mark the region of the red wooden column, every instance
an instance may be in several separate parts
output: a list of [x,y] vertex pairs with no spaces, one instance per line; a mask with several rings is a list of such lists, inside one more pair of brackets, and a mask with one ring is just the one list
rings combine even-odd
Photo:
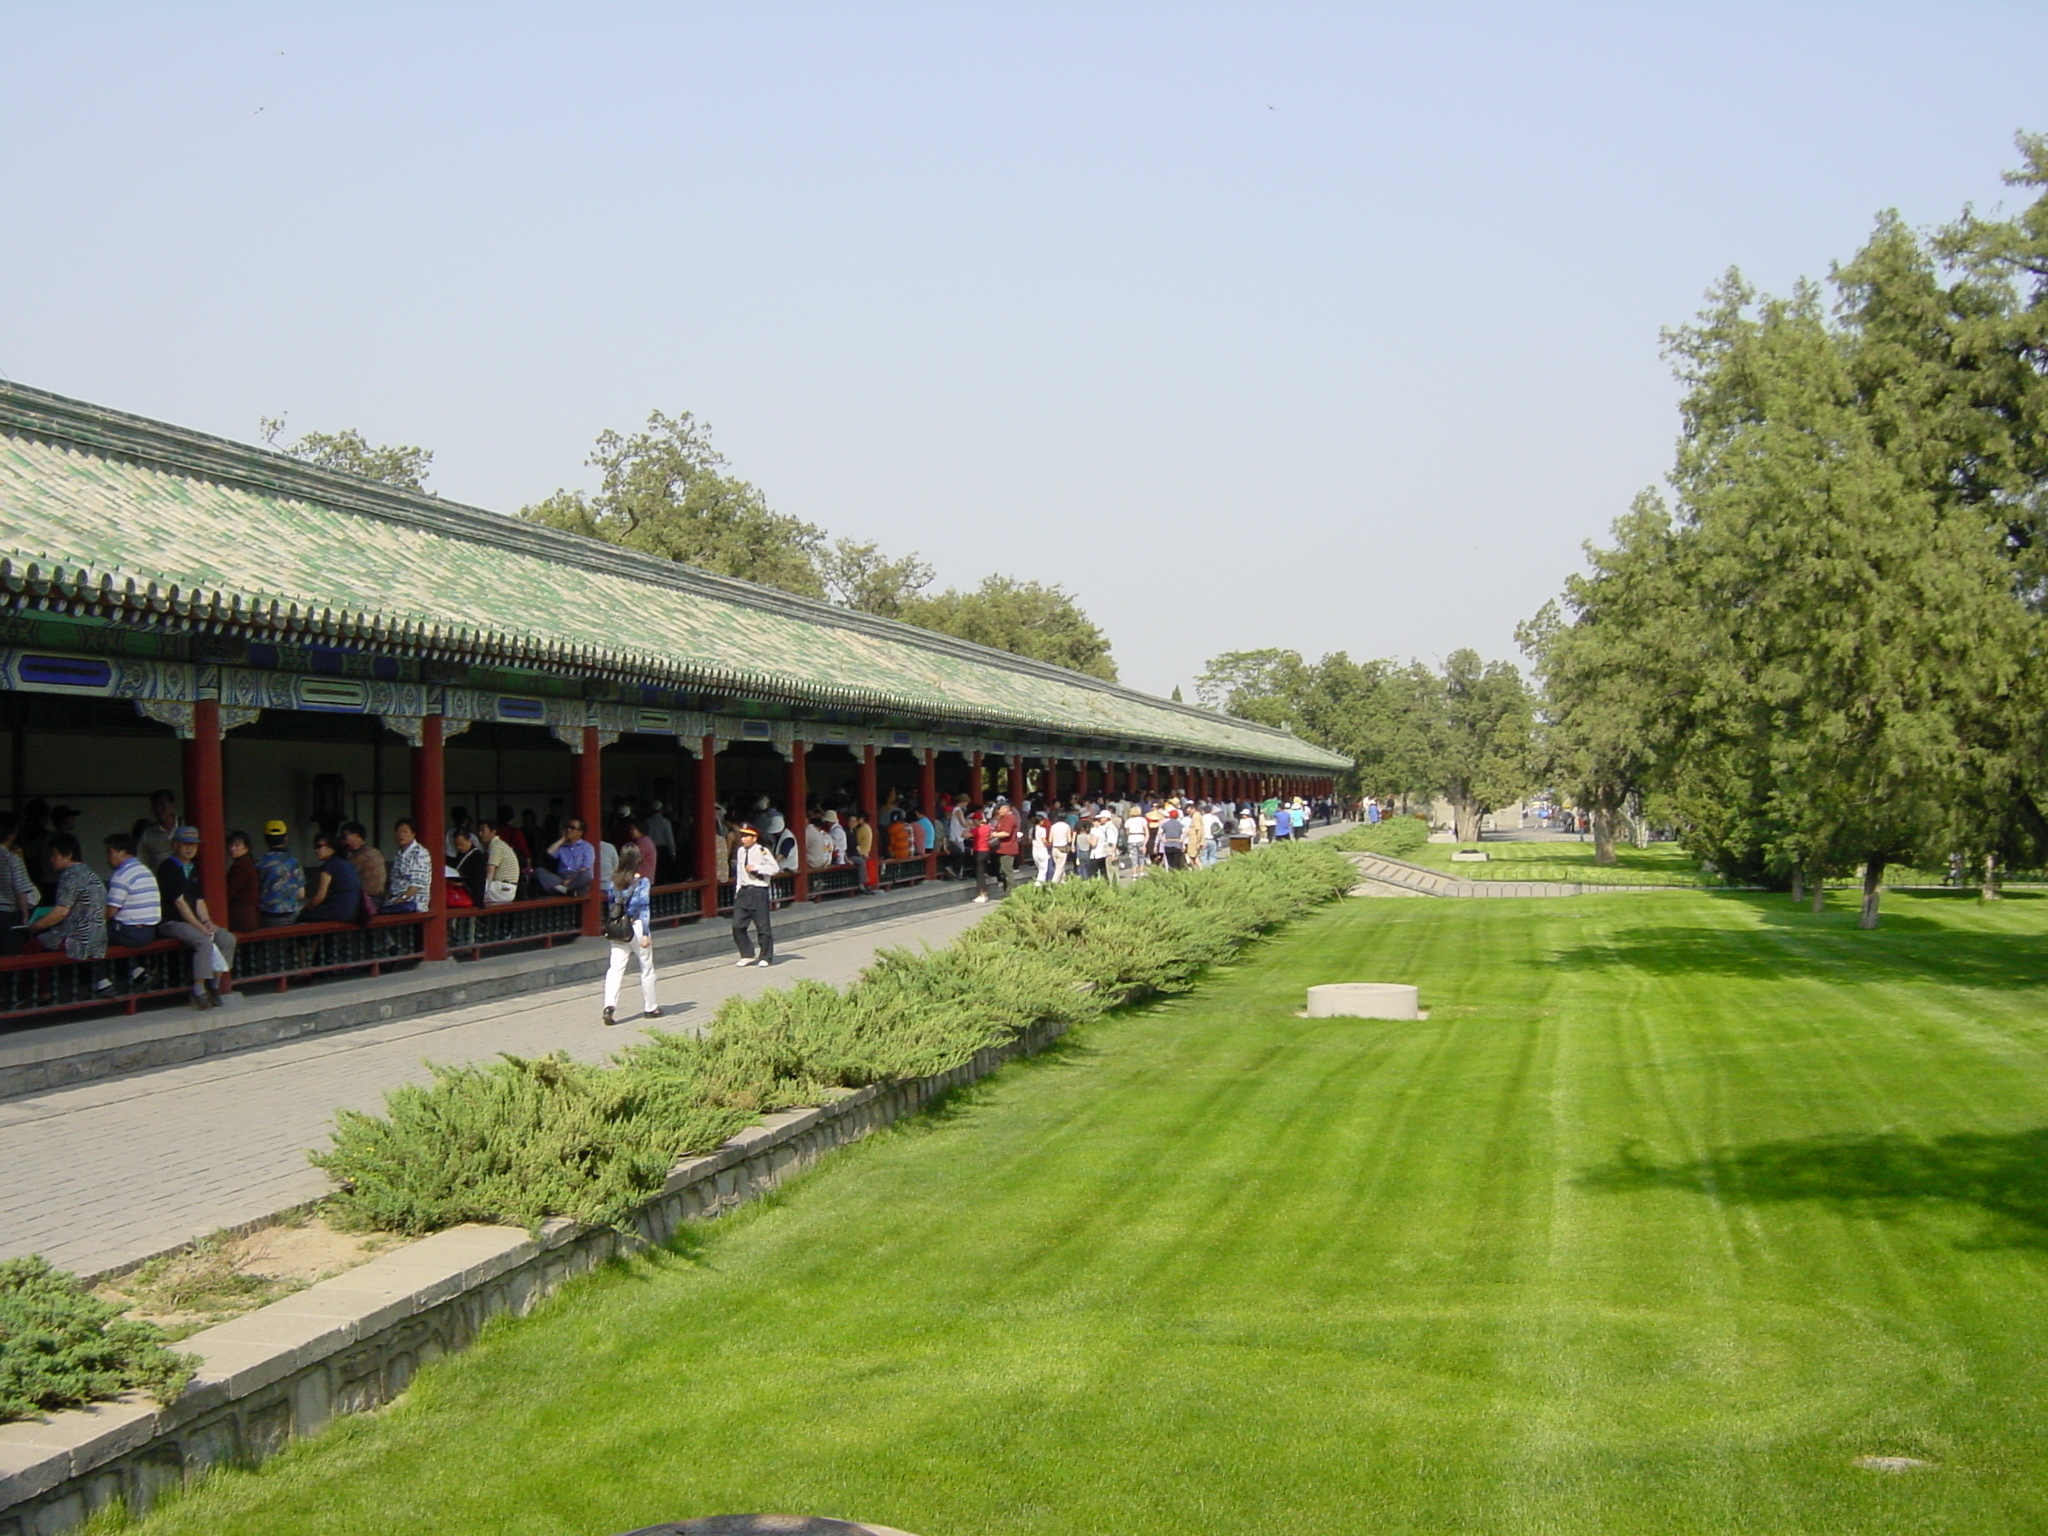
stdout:
[[1047,756],[1042,759],[1042,800],[1048,808],[1058,800],[1058,759],[1054,756]]
[[1156,798],[1158,791],[1158,775],[1156,763],[1147,763],[1145,766],[1146,798]]
[[1008,796],[1013,807],[1021,807],[1025,794],[1025,773],[1021,754],[1011,753],[1008,757]]
[[[586,840],[596,843],[602,836],[601,751],[596,726],[584,726],[581,749],[575,756],[573,800],[576,815],[584,824]],[[600,935],[604,900],[601,853],[594,861],[591,885],[584,900],[581,933],[590,936]]]
[[697,761],[695,792],[695,812],[697,831],[696,878],[709,883],[702,899],[700,910],[707,917],[717,910],[718,898],[716,886],[722,875],[723,852],[720,840],[715,835],[716,811],[716,737],[710,734],[702,736]]
[[1135,762],[1128,762],[1126,766],[1126,796],[1132,799],[1136,799],[1141,791],[1139,767]]
[[[861,813],[866,821],[870,834],[873,856],[864,862],[860,875],[861,884],[878,885],[879,867],[884,851],[882,831],[879,825],[879,802],[875,746],[868,744],[863,749],[863,757],[860,765],[857,791]],[[857,851],[850,850],[851,856],[858,859]]]
[[935,880],[938,875],[939,845],[945,835],[938,813],[938,796],[936,786],[936,749],[926,748],[923,753],[920,771],[920,812],[930,819],[939,833],[926,857],[926,878]]
[[411,816],[416,838],[430,855],[430,870],[428,915],[423,930],[423,955],[428,962],[448,959],[448,923],[445,875],[445,720],[438,714],[422,718],[420,744],[411,750]]
[[794,877],[794,900],[801,902],[808,900],[809,893],[808,874],[804,855],[805,807],[807,799],[806,745],[803,741],[792,739],[789,758],[786,824],[795,837],[798,854],[798,867]]
[[182,744],[186,820],[201,833],[198,862],[201,895],[216,926],[226,926],[228,915],[226,884],[224,782],[219,705],[217,699],[200,699],[194,703],[193,735]]

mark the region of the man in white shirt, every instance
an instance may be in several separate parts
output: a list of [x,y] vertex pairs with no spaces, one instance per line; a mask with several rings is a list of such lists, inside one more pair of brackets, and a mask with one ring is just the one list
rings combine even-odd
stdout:
[[1073,851],[1074,829],[1064,817],[1054,817],[1049,828],[1049,843],[1051,858],[1050,880],[1056,883],[1063,879]]
[[[758,831],[750,825],[739,828],[739,844],[734,857],[734,901],[731,927],[740,955],[738,966],[770,965],[774,962],[770,917],[774,880],[781,866],[774,854],[760,844]],[[758,959],[748,929],[750,925],[759,939],[760,950]]]
[[1201,862],[1205,865],[1214,865],[1220,857],[1221,843],[1224,833],[1224,824],[1212,803],[1202,811],[1200,818],[1203,834],[1201,853]]
[[1097,877],[1107,879],[1112,885],[1118,880],[1118,840],[1116,816],[1105,807],[1097,812],[1093,821],[1088,852]]
[[1134,805],[1124,824],[1124,844],[1129,862],[1129,869],[1134,874],[1139,873],[1144,866],[1148,849],[1149,823],[1142,810]]

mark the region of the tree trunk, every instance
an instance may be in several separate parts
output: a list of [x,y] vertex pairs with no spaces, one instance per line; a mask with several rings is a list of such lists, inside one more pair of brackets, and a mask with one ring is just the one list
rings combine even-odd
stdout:
[[1454,834],[1460,844],[1476,843],[1479,839],[1479,827],[1484,809],[1473,802],[1453,801]]
[[1874,857],[1864,865],[1862,887],[1862,902],[1858,920],[1858,929],[1873,929],[1878,925],[1879,903],[1886,860],[1881,857]]
[[1815,871],[1810,879],[1811,901],[1811,909],[1815,914],[1824,911],[1826,889],[1824,871]]
[[1997,900],[2001,898],[2001,892],[1999,887],[1996,855],[1987,853],[1984,858],[1983,875],[1980,891],[1981,899],[1987,901]]
[[1805,899],[1804,872],[1802,868],[1795,866],[1792,875],[1791,898],[1794,905],[1798,905]]
[[1601,866],[1613,866],[1616,862],[1616,816],[1612,810],[1596,808],[1591,811],[1592,834],[1595,850],[1594,864]]

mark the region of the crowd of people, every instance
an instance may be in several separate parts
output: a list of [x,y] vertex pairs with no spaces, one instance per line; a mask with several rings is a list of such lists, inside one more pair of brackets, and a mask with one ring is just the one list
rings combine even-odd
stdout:
[[[366,923],[379,914],[423,913],[431,903],[436,854],[422,843],[410,816],[393,822],[389,855],[358,820],[315,830],[310,865],[290,849],[291,828],[281,819],[264,824],[260,846],[240,829],[226,832],[226,912],[210,912],[198,879],[201,830],[179,819],[175,794],[164,789],[151,796],[148,816],[102,838],[104,875],[88,861],[73,807],[30,801],[20,813],[0,811],[0,953],[56,952],[93,965],[93,991],[106,999],[147,983],[147,968],[134,960],[117,976],[107,962],[110,945],[128,949],[168,939],[191,949],[193,1006],[216,1007],[232,973],[237,935],[309,923]],[[1231,839],[1286,840],[1335,809],[1297,799],[1237,802],[1178,797],[1082,797],[1066,803],[945,795],[926,807],[891,790],[872,818],[844,797],[814,799],[793,819],[762,795],[712,808],[717,866],[733,882],[735,935],[743,966],[774,962],[769,917],[777,877],[848,870],[853,891],[876,891],[884,862],[936,858],[941,878],[976,881],[978,903],[1017,878],[1047,884],[1070,878],[1118,880],[1152,868],[1175,869],[1213,864]],[[584,898],[594,886],[606,896],[606,931],[614,950],[606,982],[604,1021],[612,1023],[623,973],[637,948],[645,1015],[658,1016],[651,953],[651,892],[655,883],[686,878],[679,848],[694,842],[694,828],[678,829],[661,801],[618,797],[597,833],[556,798],[543,813],[500,805],[490,817],[452,806],[439,858],[451,909],[486,908],[525,899]]]

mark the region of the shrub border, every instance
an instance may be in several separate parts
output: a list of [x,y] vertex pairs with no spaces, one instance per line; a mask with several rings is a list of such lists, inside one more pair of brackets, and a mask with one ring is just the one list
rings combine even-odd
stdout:
[[469,1346],[493,1316],[526,1316],[543,1297],[607,1260],[662,1245],[688,1221],[720,1216],[764,1194],[831,1151],[925,1108],[936,1097],[986,1077],[1011,1060],[1037,1054],[1066,1033],[1066,1023],[1051,1021],[942,1073],[863,1088],[827,1105],[771,1114],[710,1152],[678,1163],[659,1194],[638,1209],[627,1232],[552,1219],[535,1236],[523,1228],[472,1224],[446,1229],[179,1343],[204,1361],[190,1387],[170,1406],[131,1392],[118,1401],[0,1425],[0,1536],[55,1536],[119,1499],[139,1514],[164,1492],[218,1465],[252,1465],[338,1417],[379,1407],[401,1394],[420,1366]]

